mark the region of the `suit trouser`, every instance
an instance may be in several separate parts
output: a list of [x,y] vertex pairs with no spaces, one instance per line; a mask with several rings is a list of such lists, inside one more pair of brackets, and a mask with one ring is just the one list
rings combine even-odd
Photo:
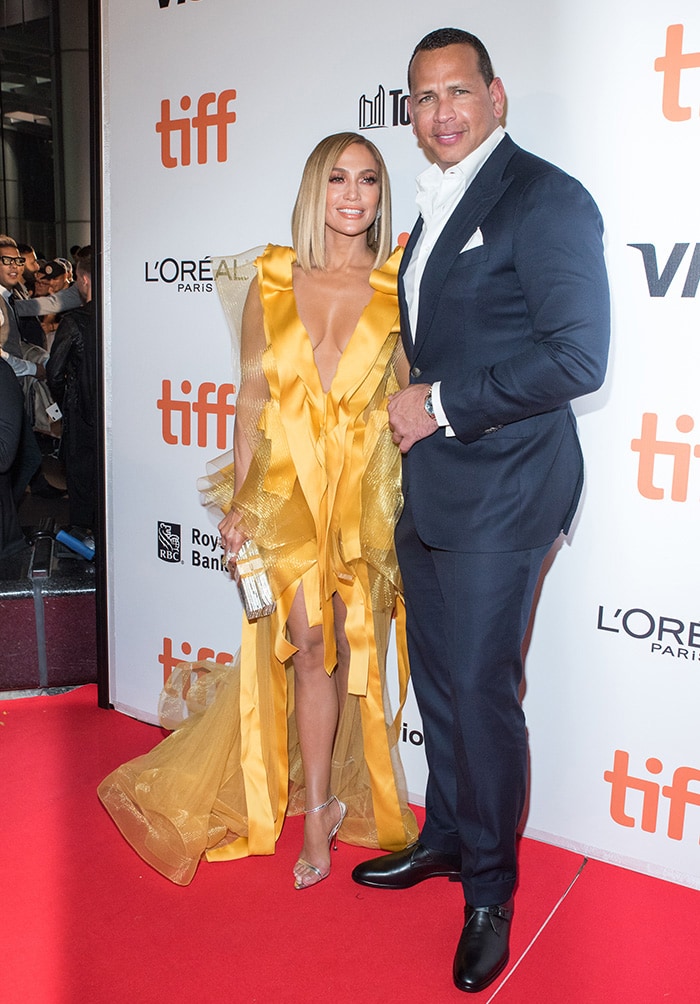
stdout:
[[417,535],[408,498],[395,537],[406,597],[409,656],[413,684],[422,718],[429,774],[426,792],[426,819],[420,839],[428,848],[462,856],[462,879],[467,903],[477,906],[501,904],[511,898],[516,878],[516,831],[525,803],[527,779],[527,736],[519,692],[522,676],[521,648],[542,563],[551,544],[529,550],[498,553],[466,553],[440,550],[427,547]]
[[16,506],[19,507],[27,487],[33,477],[41,469],[42,455],[36,439],[31,420],[25,411],[23,417],[23,423],[21,437],[11,471],[13,496]]

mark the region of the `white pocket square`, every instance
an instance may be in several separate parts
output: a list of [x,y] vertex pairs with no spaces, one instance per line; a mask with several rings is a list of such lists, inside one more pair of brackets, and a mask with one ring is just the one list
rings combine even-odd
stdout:
[[483,245],[483,236],[480,228],[477,228],[460,252],[460,254]]

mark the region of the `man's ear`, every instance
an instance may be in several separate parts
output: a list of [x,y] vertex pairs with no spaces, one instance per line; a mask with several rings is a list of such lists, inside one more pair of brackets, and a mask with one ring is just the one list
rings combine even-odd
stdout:
[[501,78],[495,77],[489,87],[489,92],[491,99],[494,112],[494,117],[499,120],[503,117],[505,106],[505,91]]

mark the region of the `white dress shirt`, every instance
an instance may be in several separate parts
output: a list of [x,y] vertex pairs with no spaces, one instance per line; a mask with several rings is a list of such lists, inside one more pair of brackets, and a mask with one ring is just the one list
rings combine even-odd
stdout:
[[[418,176],[416,201],[423,221],[423,228],[412,253],[411,259],[404,276],[404,281],[411,338],[415,340],[419,303],[420,286],[427,261],[448,220],[483,165],[505,135],[504,129],[499,125],[480,146],[460,162],[443,172],[436,163],[432,165]],[[432,384],[432,401],[438,426],[445,427],[446,435],[454,435],[443,409],[440,397],[440,381]],[[483,242],[478,229],[463,250]]]
[[[0,343],[0,357],[8,362],[17,377],[34,376],[38,370],[35,363],[5,351]],[[17,323],[11,299],[12,292],[0,284],[0,297],[2,297],[2,327],[6,334],[13,330],[17,329]]]

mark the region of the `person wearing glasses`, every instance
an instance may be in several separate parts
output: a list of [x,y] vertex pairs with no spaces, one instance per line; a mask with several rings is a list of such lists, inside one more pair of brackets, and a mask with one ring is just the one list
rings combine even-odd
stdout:
[[53,314],[76,308],[83,304],[79,291],[72,287],[53,294],[27,299],[16,299],[13,295],[14,291],[22,282],[25,259],[19,252],[16,240],[6,235],[0,235],[0,307],[9,326],[9,332],[3,351],[3,356],[18,377],[27,376],[35,376],[45,380],[44,364],[48,356],[38,363],[24,358],[19,318]]
[[[23,424],[23,396],[20,384],[9,366],[4,359],[0,359],[0,559],[8,557],[23,547],[25,542],[21,529],[13,496],[11,471],[21,439]],[[0,323],[0,345],[2,344],[3,328]]]
[[[19,320],[25,317],[33,317],[61,312],[79,307],[82,303],[79,291],[72,287],[51,295],[24,299],[15,299],[14,292],[22,282],[25,259],[18,249],[17,242],[8,235],[0,234],[0,320],[6,328],[7,334],[0,354],[18,378],[32,378],[44,382],[46,378],[45,364],[50,354],[45,350],[23,341]],[[34,422],[26,410],[21,439],[12,473],[14,499],[18,505],[27,486],[38,471],[42,457],[34,433]],[[25,380],[23,389],[29,412],[34,413],[34,380]],[[41,479],[41,484],[31,486],[38,494],[60,492]]]

